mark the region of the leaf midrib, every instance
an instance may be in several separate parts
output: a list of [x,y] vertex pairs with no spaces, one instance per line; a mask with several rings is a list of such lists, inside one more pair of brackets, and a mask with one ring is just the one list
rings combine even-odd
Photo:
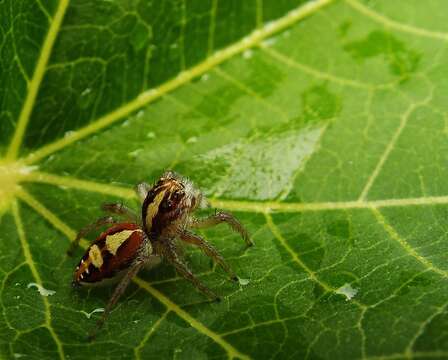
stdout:
[[[133,282],[149,293],[166,307],[166,309],[175,313],[203,335],[205,335],[221,346],[228,354],[231,358],[249,359],[249,357],[238,350],[222,338],[222,336],[208,328],[159,291],[146,281],[136,276],[133,278]],[[56,216],[53,212],[48,209],[29,193],[24,190],[20,190],[17,194],[17,197],[33,209],[56,228],[60,231],[71,241],[75,238],[76,232]],[[82,239],[80,243],[83,248],[87,248],[89,244],[88,240]],[[40,280],[39,284],[43,284]]]
[[[323,202],[292,202],[244,200],[236,200],[213,198],[208,199],[213,207],[237,211],[246,212],[264,213],[272,211],[285,212],[306,212],[336,210],[362,209],[377,208],[439,205],[448,204],[448,195],[444,196],[427,196],[412,198],[396,198],[372,200],[362,199],[347,201]],[[62,176],[44,172],[34,171],[25,176],[21,177],[20,182],[41,183],[88,191],[91,192],[111,195],[125,199],[138,199],[134,190],[130,188],[116,185],[112,185],[89,180],[80,179],[70,176]]]
[[43,79],[52,50],[69,3],[69,0],[60,0],[53,19],[48,30],[46,37],[43,43],[42,49],[32,78],[27,84],[27,95],[21,110],[14,134],[12,138],[5,157],[9,161],[16,159],[24,137],[41,83]]
[[[178,75],[175,79],[163,84],[156,89],[143,92],[134,100],[104,116],[85,127],[74,132],[71,136],[56,141],[41,148],[24,159],[15,160],[20,149],[44,73],[59,29],[68,4],[68,0],[64,0],[59,3],[54,19],[50,25],[33,77],[28,87],[28,92],[5,159],[7,164],[13,167],[18,164],[21,169],[23,165],[30,165],[59,150],[119,120],[130,113],[179,87],[238,53],[259,43],[265,38],[287,27],[325,5],[331,2],[331,0],[321,0],[313,3],[309,6],[302,6],[267,27],[256,31],[244,39],[216,53],[198,65]],[[206,327],[170,300],[142,280],[137,278],[135,281],[140,287],[144,288],[165,305],[169,309],[185,320],[197,330],[210,338],[224,348],[230,357],[249,358],[241,353],[217,334]],[[29,194],[17,187],[16,196],[33,208],[72,240],[75,232]],[[63,358],[63,347],[50,323],[51,319],[48,300],[44,299],[46,307],[46,326],[49,330],[57,345],[59,356]],[[28,253],[27,264],[33,268],[32,257]],[[20,216],[17,208],[15,215],[18,227],[20,223]],[[39,274],[35,274],[33,273],[37,283],[42,284]],[[22,235],[23,243],[26,239]],[[22,249],[26,252],[26,246]],[[26,176],[21,179],[23,181]]]
[[[266,26],[260,29],[254,31],[244,38],[225,48],[217,51],[200,63],[180,73],[174,78],[155,88],[144,91],[133,100],[92,122],[88,125],[71,133],[63,138],[43,146],[39,149],[28,155],[22,162],[26,165],[33,164],[42,159],[66,147],[71,144],[92,134],[116,122],[144,106],[160,98],[208,71],[212,69],[223,62],[244,51],[260,44],[263,40],[288,27],[334,1],[335,0],[318,0],[304,4],[291,11],[283,17],[271,22]],[[24,134],[24,129],[22,133],[21,138]]]

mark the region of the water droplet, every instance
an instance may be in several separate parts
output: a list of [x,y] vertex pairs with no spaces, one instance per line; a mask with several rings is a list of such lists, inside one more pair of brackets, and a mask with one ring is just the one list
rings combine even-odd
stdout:
[[157,89],[151,89],[141,93],[138,97],[138,99],[141,101],[148,101],[158,96],[159,92]]
[[64,138],[66,138],[72,136],[74,133],[74,131],[66,131],[64,134]]
[[238,281],[241,286],[245,286],[249,284],[250,283],[250,279],[238,278]]
[[269,38],[263,41],[262,42],[263,45],[269,47],[275,44],[277,40],[277,38],[276,37],[273,37]]
[[186,82],[188,79],[188,73],[185,71],[183,71],[179,73],[176,77],[177,80],[181,82]]
[[92,91],[91,88],[86,88],[81,94],[81,96],[85,96],[87,95]]
[[341,287],[334,291],[338,294],[344,295],[346,297],[346,301],[348,301],[352,299],[358,292],[358,289],[353,288],[348,282]]
[[170,45],[170,48],[174,49],[178,48],[178,43],[174,43]]
[[30,173],[39,169],[39,167],[35,165],[31,165],[33,166],[24,166],[20,168],[19,173],[25,175],[30,174]]
[[103,308],[97,308],[95,309],[89,313],[86,312],[82,310],[80,312],[84,314],[89,320],[93,314],[96,313],[100,312],[104,312],[106,310]]
[[15,353],[13,354],[14,358],[20,358],[26,356],[25,354]]
[[144,114],[144,111],[142,110],[140,110],[136,115],[137,118],[141,118]]
[[13,297],[18,300],[19,298],[20,300],[20,295],[15,296]]
[[79,98],[78,99],[78,103],[81,109],[85,109],[91,105],[94,99],[94,93],[91,88],[85,88],[81,93]]
[[274,21],[269,21],[271,22],[267,22],[264,26],[264,30],[268,32],[272,31],[275,27],[276,26],[276,22]]
[[193,136],[193,137],[188,138],[186,142],[189,143],[196,143],[198,141],[197,137]]
[[17,283],[16,281],[15,286],[20,286],[22,284],[18,282]]
[[244,59],[248,59],[252,57],[253,53],[254,52],[250,49],[248,49],[243,52],[243,57]]
[[208,80],[209,80],[210,76],[208,73],[206,73],[202,75],[200,79],[200,80],[204,82]]
[[140,148],[128,153],[129,156],[132,157],[136,158],[136,157],[144,150]]
[[125,120],[121,125],[123,127],[128,127],[130,123],[129,120]]
[[45,289],[44,287],[39,284],[32,282],[27,285],[27,288],[35,287],[42,296],[50,296],[55,294],[56,292],[57,291]]
[[46,158],[45,162],[51,162],[55,159],[55,155],[53,154],[51,155],[47,158]]
[[[242,43],[245,44],[250,44],[252,41],[251,37],[247,36],[242,38]],[[255,31],[255,33],[259,33],[259,31]],[[255,34],[254,35],[255,37]]]
[[153,132],[148,132],[146,136],[148,139],[154,139],[156,136],[157,135]]

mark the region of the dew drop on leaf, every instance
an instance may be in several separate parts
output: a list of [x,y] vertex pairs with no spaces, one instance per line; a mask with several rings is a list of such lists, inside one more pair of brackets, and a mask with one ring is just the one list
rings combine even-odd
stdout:
[[244,59],[248,59],[252,57],[253,53],[253,51],[249,49],[243,52],[243,57]]
[[95,309],[89,313],[86,312],[82,310],[80,312],[84,314],[89,320],[93,314],[96,313],[100,312],[104,312],[106,310],[103,308],[97,308]]
[[27,288],[35,287],[42,296],[50,296],[55,294],[56,292],[57,291],[45,289],[42,285],[32,282],[27,285]]
[[95,98],[95,92],[93,92],[91,88],[85,88],[81,93],[79,98],[78,99],[78,103],[81,109],[85,109],[87,108],[91,105]]
[[81,96],[85,96],[87,95],[92,91],[91,88],[86,88],[81,94]]
[[128,153],[129,156],[135,158],[144,150],[140,148],[141,149],[137,149]]
[[265,46],[269,47],[275,44],[277,40],[277,38],[275,37],[271,37],[266,40],[262,41],[262,44]]
[[341,287],[336,290],[336,293],[339,294],[343,295],[346,297],[346,301],[348,301],[352,299],[358,293],[358,289],[353,288],[348,282]]

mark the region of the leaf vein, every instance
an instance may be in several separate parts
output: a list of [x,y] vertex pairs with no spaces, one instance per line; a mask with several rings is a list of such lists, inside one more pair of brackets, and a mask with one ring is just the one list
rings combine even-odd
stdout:
[[267,26],[254,31],[246,37],[221,50],[217,51],[202,62],[181,73],[176,77],[155,88],[145,91],[129,102],[94,121],[88,125],[72,132],[70,135],[43,146],[29,155],[24,159],[24,163],[28,165],[36,162],[110,125],[142,107],[185,84],[209,70],[247,49],[257,45],[264,39],[290,26],[321,8],[331,3],[334,0],[317,0],[300,6],[291,11],[285,16],[274,21]]
[[[383,208],[394,207],[423,206],[444,205],[448,204],[448,195],[443,196],[429,196],[414,198],[381,199],[377,200],[361,201],[319,202],[300,203],[296,202],[262,201],[253,201],[233,200],[214,198],[208,199],[213,207],[245,212],[251,212],[264,213],[273,211],[284,212],[302,212],[357,209]],[[135,193],[133,189],[124,187],[111,185],[87,180],[83,180],[68,176],[61,176],[49,173],[34,171],[22,177],[20,181],[29,182],[43,183],[95,192],[111,195],[127,199],[132,199],[136,197]]]
[[[31,253],[26,237],[25,232],[21,218],[19,207],[15,200],[12,205],[12,212],[15,220],[16,226],[18,233],[20,242],[26,262],[30,269],[34,279],[40,286],[43,286],[43,283],[39,273],[38,272],[33,259]],[[64,351],[62,343],[58,337],[51,324],[51,314],[50,305],[46,296],[42,296],[42,300],[44,304],[45,326],[50,333],[56,345],[60,359],[63,360],[65,359]]]
[[[178,305],[173,302],[167,297],[141,278],[135,277],[132,281],[145,290],[164,305],[168,310],[172,311],[198,331],[200,333],[208,337],[225,349],[230,356],[242,359],[249,359],[249,357],[239,351],[226,341],[218,334],[214,332],[189,314]],[[16,194],[22,200],[35,210],[39,214],[65,235],[71,240],[75,238],[76,232],[68,226],[54,214],[30,194],[23,190],[22,190]],[[86,242],[85,241],[80,243],[85,246]]]
[[346,78],[342,78],[337,76],[330,73],[326,73],[308,66],[304,64],[298,62],[288,57],[280,52],[260,43],[260,47],[262,50],[273,58],[284,64],[290,66],[288,67],[296,68],[307,74],[314,76],[314,77],[323,79],[346,86],[364,89],[368,90],[373,88],[387,86],[383,85],[368,84],[364,83],[354,80]]
[[157,320],[145,335],[142,339],[138,346],[134,349],[135,359],[137,360],[141,360],[141,350],[143,349],[147,342],[154,333],[165,319],[170,312],[171,311],[167,309],[163,315]]
[[411,25],[400,23],[374,11],[371,9],[355,0],[346,0],[346,3],[361,13],[374,20],[384,25],[384,26],[392,28],[402,32],[409,33],[415,35],[437,39],[444,40],[448,40],[448,33],[434,31],[416,27]]
[[[265,217],[268,227],[271,231],[274,236],[282,246],[290,255],[295,262],[309,275],[310,279],[319,285],[326,291],[332,293],[336,293],[337,289],[319,279],[316,273],[306,265],[303,261],[298,255],[289,245],[286,240],[281,233],[276,225],[275,225],[271,216],[269,213],[264,213]],[[365,307],[367,306],[359,302],[354,299],[351,299],[351,302],[356,305],[361,309],[367,308]]]
[[10,160],[14,160],[16,157],[24,137],[25,133],[38,92],[39,88],[44,76],[49,58],[55,41],[69,2],[69,0],[60,0],[54,17],[49,28],[32,78],[28,85],[28,92],[21,110],[14,134],[12,138],[6,154],[6,159]]
[[428,103],[432,97],[432,93],[425,100],[419,103],[415,104],[411,104],[407,110],[402,114],[400,123],[395,132],[391,138],[379,160],[372,174],[368,179],[366,184],[361,193],[358,200],[363,201],[365,200],[373,184],[379,175],[384,165],[395,146],[400,136],[407,124],[410,117],[415,110],[420,106],[424,105]]
[[424,265],[425,268],[429,269],[445,278],[448,278],[448,271],[441,269],[437,267],[429,260],[421,255],[404,239],[400,236],[393,226],[388,223],[382,213],[378,209],[372,208],[371,210],[373,214],[376,218],[379,224],[382,225],[392,240],[395,240],[409,255],[413,257],[419,262]]

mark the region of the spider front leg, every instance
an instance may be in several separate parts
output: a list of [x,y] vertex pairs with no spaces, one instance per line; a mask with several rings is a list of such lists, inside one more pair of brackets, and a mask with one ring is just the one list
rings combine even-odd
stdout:
[[215,214],[202,219],[195,219],[195,218],[191,220],[189,226],[192,228],[204,228],[211,227],[217,225],[221,223],[227,223],[231,229],[239,233],[243,239],[246,243],[247,247],[253,246],[253,244],[246,229],[244,227],[232,214],[224,212],[219,212]]
[[179,238],[183,241],[193,245],[197,246],[208,256],[214,259],[223,269],[225,271],[230,275],[231,280],[238,281],[238,278],[219,252],[211,245],[199,236],[188,231],[184,231],[179,234]]
[[135,188],[135,190],[138,196],[142,203],[144,201],[147,195],[147,194],[151,188],[152,187],[148,184],[144,182],[143,183],[139,183]]
[[112,309],[126,289],[132,279],[141,269],[144,264],[144,261],[140,260],[132,266],[124,276],[119,283],[115,289],[113,294],[106,307],[104,312],[103,312],[102,316],[97,322],[95,327],[89,335],[87,340],[91,341],[95,338],[97,333],[101,328],[106,320]]
[[163,242],[159,242],[158,247],[159,251],[176,269],[179,274],[189,281],[202,292],[208,297],[216,301],[220,301],[220,298],[211,290],[200,281],[191,271],[187,266],[180,258],[173,244],[167,241]]
[[72,243],[67,251],[67,255],[72,256],[74,251],[79,244],[80,240],[86,235],[92,231],[93,231],[105,225],[110,224],[114,224],[118,222],[110,216],[108,217],[104,217],[99,219],[95,222],[86,226],[79,231],[76,237]]
[[138,224],[140,222],[139,218],[135,212],[134,211],[123,204],[119,203],[106,203],[102,204],[101,209],[106,212],[117,215],[122,217],[126,220],[130,222],[136,223]]

